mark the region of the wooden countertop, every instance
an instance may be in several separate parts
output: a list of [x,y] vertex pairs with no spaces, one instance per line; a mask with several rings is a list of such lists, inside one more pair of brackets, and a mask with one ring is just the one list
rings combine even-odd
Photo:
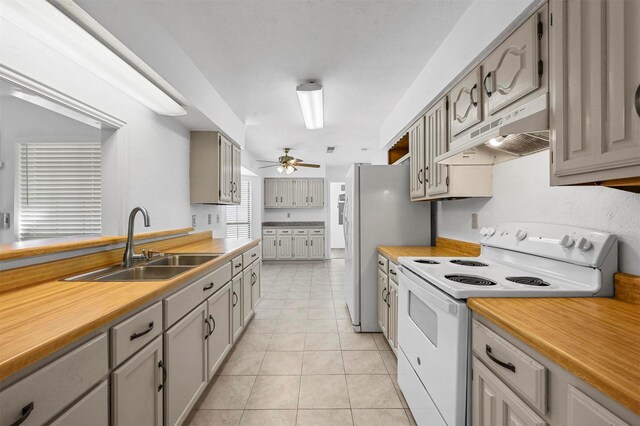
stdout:
[[[636,413],[640,414],[640,304],[618,298],[470,298],[467,303],[471,309],[504,329],[554,362]],[[617,274],[617,280],[629,275]]]
[[377,246],[378,252],[397,264],[399,257],[443,257],[466,256],[478,256],[480,253],[480,247],[478,244],[454,240],[438,237],[436,240],[436,246]]
[[0,381],[44,358],[80,338],[108,324],[116,319],[149,302],[160,297],[167,292],[217,266],[229,261],[240,253],[260,243],[258,239],[231,240],[227,239],[206,239],[172,248],[170,252],[216,253],[226,253],[220,257],[192,269],[170,280],[138,282],[71,282],[55,280],[0,293]]

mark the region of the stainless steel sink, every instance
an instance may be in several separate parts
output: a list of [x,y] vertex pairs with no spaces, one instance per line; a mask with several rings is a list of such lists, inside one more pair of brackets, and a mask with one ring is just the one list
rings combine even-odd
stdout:
[[170,279],[192,268],[192,266],[157,266],[145,265],[128,268],[118,272],[99,277],[92,280],[101,282],[108,281],[153,281]]
[[194,254],[186,253],[184,254],[167,254],[159,259],[150,261],[147,265],[160,266],[197,266],[207,262],[220,256],[220,254]]

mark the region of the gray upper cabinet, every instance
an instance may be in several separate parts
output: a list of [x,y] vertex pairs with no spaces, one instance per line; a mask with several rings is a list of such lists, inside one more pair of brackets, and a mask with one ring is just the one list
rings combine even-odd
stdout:
[[448,166],[441,164],[435,163],[435,157],[448,151],[448,143],[449,139],[448,134],[447,99],[445,96],[428,111],[425,116],[425,150],[426,154],[425,165],[425,174],[426,194],[430,196],[447,193],[448,189]]
[[424,197],[426,193],[425,174],[425,139],[424,118],[420,117],[410,128],[409,133],[410,170],[410,195],[411,199],[419,199]]
[[264,178],[264,208],[319,208],[324,206],[324,179],[320,178],[300,178],[296,179],[288,178]]
[[294,190],[293,179],[278,179],[278,187],[279,203],[279,207],[289,208],[294,206]]
[[167,373],[167,378],[164,389],[165,397],[165,425],[170,426],[183,423],[191,409],[206,386],[208,377],[207,372],[207,352],[205,336],[209,333],[206,328],[207,316],[207,302],[203,302],[185,317],[173,326],[164,334],[165,348],[165,361]]
[[541,20],[540,14],[534,14],[491,53],[487,57],[483,63],[482,70],[484,74],[482,83],[488,115],[494,115],[504,108],[534,91],[540,86],[544,68],[539,68],[538,61],[540,57],[541,48],[538,37],[538,24]]
[[190,143],[190,201],[194,204],[240,204],[240,188],[241,152],[239,147],[218,132],[206,131],[192,131]]
[[461,81],[449,92],[450,108],[451,112],[450,119],[450,127],[452,138],[469,128],[482,121],[482,96],[483,92],[481,82],[481,72],[482,68],[478,66]]
[[293,181],[294,205],[297,207],[309,207],[309,181],[306,179],[294,179]]
[[324,206],[324,179],[316,178],[308,179],[308,187],[309,207],[316,207],[316,208]]
[[550,119],[552,148],[551,169],[551,185],[587,184],[620,179],[636,178],[640,176],[640,91],[640,55],[637,50],[640,45],[640,2],[633,0],[604,0],[600,1],[550,0],[552,23],[550,30],[551,78]]
[[166,371],[163,361],[163,350],[162,337],[160,336],[117,369],[111,374],[112,410],[112,422],[114,426],[149,425],[159,426],[163,424],[163,381]]
[[274,178],[264,178],[264,208],[275,208],[279,207],[278,181],[278,179]]

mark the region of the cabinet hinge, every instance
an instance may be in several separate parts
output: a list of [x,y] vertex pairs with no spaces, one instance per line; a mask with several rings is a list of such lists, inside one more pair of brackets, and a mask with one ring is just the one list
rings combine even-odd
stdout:
[[537,26],[537,35],[538,39],[541,39],[543,35],[543,25],[541,20],[539,20]]
[[551,163],[554,163],[554,153],[552,150],[550,153],[551,159]]
[[447,97],[445,105],[446,110],[449,110],[449,100]]
[[446,185],[448,186],[449,184],[449,177],[447,176],[445,180]]
[[542,78],[544,70],[544,63],[542,59],[541,58],[538,62],[538,77],[541,78]]
[[554,25],[553,24],[553,13],[551,13],[550,16],[550,26]]
[[221,190],[217,191],[219,192],[219,198],[221,195]]

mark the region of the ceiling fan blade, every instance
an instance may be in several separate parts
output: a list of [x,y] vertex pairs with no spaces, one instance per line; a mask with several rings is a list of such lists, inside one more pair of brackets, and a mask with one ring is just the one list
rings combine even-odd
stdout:
[[272,167],[276,167],[280,164],[271,164],[273,165],[268,165],[259,167],[259,169],[262,169]]
[[318,168],[322,167],[321,166],[317,164],[305,163],[295,163],[295,166],[302,167]]
[[258,162],[271,163],[278,163],[277,161],[265,160],[254,160]]
[[298,158],[294,158],[291,160],[289,160],[293,163],[301,163],[305,161],[303,160]]

